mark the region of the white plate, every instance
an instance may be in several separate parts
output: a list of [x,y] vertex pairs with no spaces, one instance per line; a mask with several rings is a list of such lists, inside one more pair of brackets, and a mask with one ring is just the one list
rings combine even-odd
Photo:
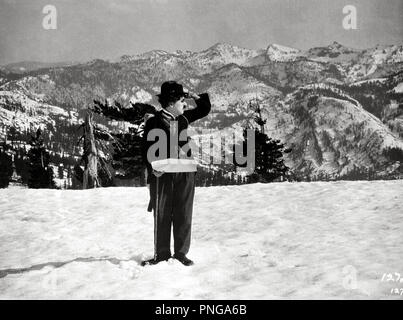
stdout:
[[158,160],[151,163],[153,169],[157,171],[165,172],[169,173],[178,172],[196,172],[197,170],[197,163],[195,160],[191,159],[164,159],[162,160]]

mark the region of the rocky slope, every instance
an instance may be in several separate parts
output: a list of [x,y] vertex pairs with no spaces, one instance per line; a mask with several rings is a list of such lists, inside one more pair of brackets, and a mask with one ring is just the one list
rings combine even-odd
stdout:
[[383,176],[401,175],[402,168],[395,158],[391,158],[384,154],[390,148],[402,149],[403,124],[402,95],[403,45],[378,46],[364,50],[351,49],[335,42],[328,46],[314,48],[304,51],[271,43],[266,49],[252,50],[221,43],[199,52],[179,51],[171,53],[159,50],[131,56],[123,56],[117,61],[94,60],[86,63],[41,68],[17,74],[3,67],[0,71],[0,125],[3,129],[0,134],[4,135],[7,127],[14,126],[19,130],[29,127],[45,126],[51,131],[58,131],[55,120],[74,125],[95,97],[121,101],[125,106],[131,101],[157,103],[155,96],[162,82],[174,78],[195,92],[208,91],[213,105],[212,113],[197,125],[202,128],[227,131],[231,128],[240,128],[246,125],[251,114],[250,101],[260,105],[267,120],[265,130],[270,136],[281,140],[294,151],[287,155],[287,163],[300,177],[313,178],[325,175],[335,178],[344,176],[354,168],[371,169]]

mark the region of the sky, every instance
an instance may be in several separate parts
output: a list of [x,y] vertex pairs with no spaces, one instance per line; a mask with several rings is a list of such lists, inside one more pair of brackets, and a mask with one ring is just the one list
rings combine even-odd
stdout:
[[[0,65],[26,60],[47,62],[68,61],[86,61],[97,58],[106,59],[116,59],[125,54],[135,54],[157,49],[169,51],[182,50],[200,51],[206,49],[219,41],[251,49],[265,48],[272,43],[303,49],[330,44],[337,41],[347,46],[358,48],[368,48],[380,44],[403,44],[403,0],[397,0],[9,0],[0,0]],[[346,15],[343,11],[345,5],[354,5],[357,10],[357,30],[344,30],[342,22]],[[47,15],[42,9],[47,5],[53,5],[57,11],[56,29],[47,30],[43,28],[43,21]]]

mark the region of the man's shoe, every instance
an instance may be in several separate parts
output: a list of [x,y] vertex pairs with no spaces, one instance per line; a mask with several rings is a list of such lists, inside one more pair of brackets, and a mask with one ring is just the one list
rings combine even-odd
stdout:
[[171,258],[171,255],[169,254],[163,254],[165,255],[158,256],[155,258],[154,258],[147,260],[141,262],[141,266],[154,265],[160,263],[158,262],[167,261]]
[[186,257],[186,255],[180,254],[174,254],[174,258],[181,262],[182,264],[186,266],[190,266],[194,264],[194,262]]

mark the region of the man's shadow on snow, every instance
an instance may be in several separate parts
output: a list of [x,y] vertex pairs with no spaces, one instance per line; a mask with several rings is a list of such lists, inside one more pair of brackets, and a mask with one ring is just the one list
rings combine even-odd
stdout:
[[127,262],[134,261],[140,264],[144,256],[141,255],[135,255],[128,259],[119,259],[111,257],[102,257],[98,258],[92,257],[83,258],[81,257],[66,261],[58,262],[48,262],[31,266],[24,268],[18,268],[6,269],[0,270],[0,278],[3,278],[11,274],[20,274],[31,271],[40,270],[48,266],[52,266],[55,268],[59,268],[67,264],[75,262],[92,262],[107,261],[115,265],[119,265],[122,262]]

